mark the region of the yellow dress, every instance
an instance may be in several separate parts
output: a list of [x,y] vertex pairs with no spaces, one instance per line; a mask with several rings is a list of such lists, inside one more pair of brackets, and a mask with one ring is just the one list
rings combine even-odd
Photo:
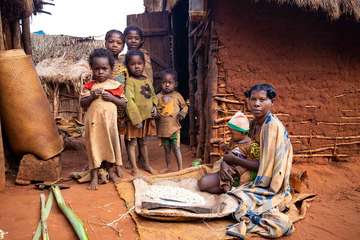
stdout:
[[[103,100],[101,96],[92,101],[85,114],[85,129],[86,147],[89,160],[89,165],[90,169],[99,168],[104,160],[105,161],[118,165],[122,165],[122,159],[117,122],[117,107],[114,103]],[[83,88],[82,96],[89,96],[91,90],[102,88],[103,89],[110,92],[119,88],[122,85],[111,78],[101,83],[93,83]]]

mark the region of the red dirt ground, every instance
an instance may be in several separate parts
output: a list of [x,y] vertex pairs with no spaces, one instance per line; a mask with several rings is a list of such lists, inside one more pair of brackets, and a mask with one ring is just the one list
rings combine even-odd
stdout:
[[[359,162],[354,161],[346,163],[333,163],[325,165],[303,164],[294,166],[295,169],[306,169],[309,175],[307,192],[313,192],[319,194],[311,206],[305,219],[295,225],[296,229],[295,233],[285,239],[298,240],[325,239],[329,240],[348,239],[357,239],[360,234],[360,166]],[[87,184],[78,184],[74,182],[69,182],[72,188],[62,191],[66,201],[84,221],[90,237],[94,240],[101,239],[136,239],[137,235],[134,224],[129,215],[122,219],[118,227],[119,234],[109,227],[104,227],[103,223],[109,223],[126,212],[126,208],[118,196],[113,184],[101,185],[98,191],[94,192],[87,190]],[[4,239],[18,240],[31,239],[40,216],[39,209],[39,190],[34,190],[32,186],[15,186],[12,179],[8,179],[6,192],[0,193],[0,228],[8,233]],[[48,225],[51,239],[71,240],[76,239],[69,224],[55,205],[50,215]],[[71,171],[82,170],[87,164],[86,155],[80,151],[65,151],[62,157],[63,169],[63,176],[67,177]],[[158,141],[153,141],[150,145],[150,154],[152,163],[158,170],[164,166],[162,149],[158,146]],[[183,145],[183,150],[186,166],[190,166],[192,156],[188,148]]]

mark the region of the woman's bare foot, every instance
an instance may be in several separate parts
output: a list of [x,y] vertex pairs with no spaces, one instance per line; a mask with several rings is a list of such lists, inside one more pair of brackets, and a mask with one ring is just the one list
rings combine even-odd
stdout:
[[96,169],[92,169],[91,172],[91,180],[90,184],[88,188],[90,190],[97,190],[98,180],[98,170]]
[[138,168],[133,168],[131,173],[134,177],[138,177],[142,175],[141,174]]
[[125,160],[127,161],[124,161],[124,165],[125,169],[131,169],[132,167],[131,162],[129,160]]

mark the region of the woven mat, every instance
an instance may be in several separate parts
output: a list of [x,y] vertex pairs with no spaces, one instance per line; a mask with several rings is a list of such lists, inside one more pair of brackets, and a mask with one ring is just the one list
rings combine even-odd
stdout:
[[[131,211],[131,215],[136,225],[140,240],[152,240],[156,239],[169,240],[179,239],[184,240],[192,240],[196,239],[198,240],[221,239],[233,239],[230,237],[225,235],[226,226],[234,222],[230,219],[208,220],[203,220],[187,222],[163,222],[149,219],[139,216],[133,211]],[[211,172],[211,169],[204,166],[185,169],[179,172],[148,177],[147,181],[153,181],[169,179],[199,178],[208,172]],[[120,198],[124,200],[128,209],[134,208],[135,200],[134,198],[135,194],[134,186],[132,182],[121,182],[116,185]]]

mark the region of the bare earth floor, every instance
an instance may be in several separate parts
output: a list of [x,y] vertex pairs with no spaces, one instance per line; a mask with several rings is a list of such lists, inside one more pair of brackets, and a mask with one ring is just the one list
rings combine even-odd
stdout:
[[[346,163],[334,163],[323,165],[308,164],[294,165],[295,169],[306,169],[309,176],[309,186],[307,192],[317,193],[318,197],[314,200],[305,219],[296,224],[296,230],[294,234],[286,239],[293,240],[307,240],[324,239],[328,240],[349,239],[358,239],[360,235],[360,165],[359,160]],[[72,181],[68,183],[72,188],[62,191],[65,200],[84,222],[88,231],[91,240],[133,239],[137,237],[135,226],[130,216],[126,215],[119,223],[117,231],[105,225],[128,211],[118,196],[113,184],[101,185],[98,191],[92,192],[87,189],[87,184],[78,184]],[[0,193],[0,228],[8,233],[4,239],[15,240],[31,239],[40,217],[39,191],[30,186],[15,186],[10,176],[7,183],[7,188],[5,192]],[[50,238],[54,240],[71,240],[76,239],[71,227],[55,204],[50,215],[48,225]],[[70,172],[84,169],[87,165],[86,154],[81,151],[67,151],[62,155],[63,171],[63,176],[68,177]],[[151,162],[156,169],[164,168],[163,153],[157,141],[149,143]],[[185,166],[190,166],[192,157],[189,148],[183,145],[183,151]],[[126,173],[125,177],[130,175]]]

